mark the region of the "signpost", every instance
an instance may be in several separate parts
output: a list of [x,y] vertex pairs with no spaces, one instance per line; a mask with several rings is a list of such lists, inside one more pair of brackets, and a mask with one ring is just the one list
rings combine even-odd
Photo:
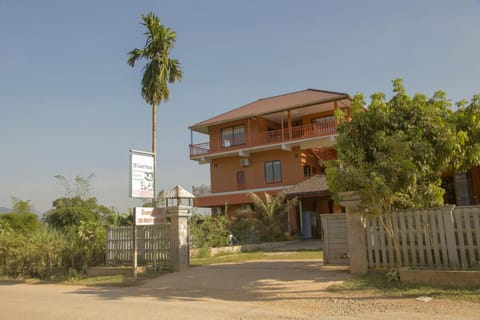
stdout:
[[136,207],[135,210],[135,225],[153,225],[160,222],[160,217],[157,210],[156,212],[153,207]]
[[[154,199],[155,195],[155,153],[136,150],[130,150],[130,197],[133,198]],[[154,208],[134,208],[133,241],[133,274],[135,278],[137,274],[137,251],[136,228],[137,225],[145,225],[154,224]]]

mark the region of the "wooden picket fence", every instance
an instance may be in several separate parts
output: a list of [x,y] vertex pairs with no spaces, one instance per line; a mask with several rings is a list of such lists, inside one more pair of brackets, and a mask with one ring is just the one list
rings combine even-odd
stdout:
[[[386,268],[399,266],[432,266],[439,267],[478,266],[480,262],[480,206],[467,206],[463,207],[445,206],[441,208],[424,210],[408,210],[392,212],[391,216],[385,215],[368,219],[364,219],[369,267],[374,268]],[[393,231],[393,237],[387,230]]]
[[[172,264],[169,233],[169,224],[160,224],[148,226],[136,226],[137,259],[139,264],[153,264],[157,266],[169,268]],[[107,226],[106,253],[106,260],[107,264],[128,263],[133,263],[133,226]]]

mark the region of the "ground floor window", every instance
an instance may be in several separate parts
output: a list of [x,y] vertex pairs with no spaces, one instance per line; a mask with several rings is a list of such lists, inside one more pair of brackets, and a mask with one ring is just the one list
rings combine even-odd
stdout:
[[238,189],[242,189],[245,188],[245,172],[243,171],[237,171],[236,175],[237,185]]

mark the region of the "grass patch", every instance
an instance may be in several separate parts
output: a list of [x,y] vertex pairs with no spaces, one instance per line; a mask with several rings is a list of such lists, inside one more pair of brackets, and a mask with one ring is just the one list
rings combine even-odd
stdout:
[[215,264],[217,263],[221,263],[238,262],[254,260],[302,260],[319,259],[323,259],[323,251],[314,250],[309,251],[305,251],[279,252],[271,252],[259,251],[240,253],[236,253],[220,254],[215,256],[209,257],[194,257],[190,259],[190,265],[194,266]]
[[148,272],[138,273],[136,278],[132,276],[120,275],[109,276],[87,277],[75,279],[65,280],[56,283],[71,285],[94,286],[133,286],[142,284],[146,280],[155,278],[160,276],[166,273],[165,271],[146,271]]
[[137,277],[121,275],[109,276],[87,277],[79,277],[67,279],[63,278],[59,278],[50,280],[28,279],[22,279],[0,278],[0,284],[16,284],[20,283],[31,284],[56,284],[67,285],[90,286],[104,287],[105,286],[117,286],[121,287],[126,286],[134,286],[142,284],[146,280],[158,277],[166,273],[163,271],[149,271],[137,274]]
[[357,276],[351,279],[347,280],[340,284],[329,286],[328,291],[344,292],[367,291],[391,297],[415,298],[421,296],[428,296],[434,298],[456,299],[480,302],[480,288],[439,288],[430,286],[406,284],[399,282],[388,282],[383,272],[372,272],[367,275]]

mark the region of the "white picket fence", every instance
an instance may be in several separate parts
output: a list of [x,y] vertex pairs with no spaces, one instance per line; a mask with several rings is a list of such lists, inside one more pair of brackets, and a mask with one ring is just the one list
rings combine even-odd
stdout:
[[[140,264],[154,264],[160,266],[168,267],[172,265],[172,261],[170,245],[169,228],[169,224],[161,224],[149,226],[136,226],[137,259]],[[133,259],[133,226],[123,226],[119,227],[111,226],[107,226],[106,253],[106,260],[107,264],[118,263],[132,263]]]
[[[364,220],[366,235],[369,268],[386,268],[399,266],[434,266],[438,267],[477,266],[480,262],[480,206],[468,206],[462,207],[446,206],[441,208],[424,210],[407,210],[393,212],[391,216],[386,215]],[[393,231],[393,238],[387,230]]]

